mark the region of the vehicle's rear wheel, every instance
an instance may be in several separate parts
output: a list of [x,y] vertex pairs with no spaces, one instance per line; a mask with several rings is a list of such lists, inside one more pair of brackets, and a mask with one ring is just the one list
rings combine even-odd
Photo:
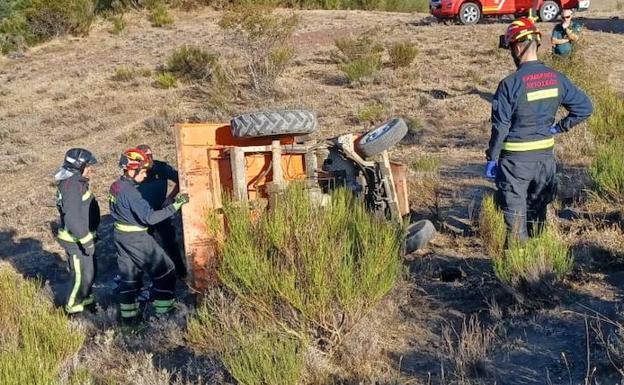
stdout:
[[541,21],[546,22],[550,22],[556,19],[560,12],[560,7],[557,2],[550,0],[546,0],[540,10],[539,14]]
[[300,135],[309,134],[315,132],[317,128],[317,123],[316,116],[313,112],[305,110],[280,110],[278,111],[265,111],[248,113],[234,117],[231,121],[231,130],[234,137],[245,138],[283,135]]
[[460,22],[465,25],[472,25],[478,23],[481,18],[481,11],[480,7],[476,4],[471,2],[468,2],[463,4],[460,8],[459,17]]

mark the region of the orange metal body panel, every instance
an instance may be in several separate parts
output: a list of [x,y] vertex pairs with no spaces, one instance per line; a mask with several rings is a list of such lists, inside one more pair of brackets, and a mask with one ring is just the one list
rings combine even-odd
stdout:
[[[269,137],[246,139],[232,137],[229,124],[212,124],[208,123],[192,124],[177,124],[175,128],[177,156],[181,189],[189,194],[190,202],[183,208],[182,212],[185,253],[192,286],[197,290],[205,290],[218,283],[216,272],[218,240],[211,234],[206,220],[208,212],[222,208],[222,194],[233,190],[233,180],[229,153],[229,149],[236,146],[270,146],[273,140],[280,140],[282,147],[281,163],[284,181],[301,180],[306,178],[304,154],[288,154],[288,145],[296,142],[294,136]],[[272,173],[269,169],[271,162],[271,152],[245,154],[247,193],[249,200],[267,197],[266,184],[272,181]],[[407,166],[396,162],[391,162],[391,168],[399,201],[399,211],[403,215],[409,212],[406,175]]]

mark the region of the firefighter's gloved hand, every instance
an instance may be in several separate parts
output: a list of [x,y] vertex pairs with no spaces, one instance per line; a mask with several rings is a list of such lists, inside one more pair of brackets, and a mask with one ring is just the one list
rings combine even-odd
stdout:
[[182,193],[177,196],[173,204],[173,205],[177,212],[184,204],[185,204],[189,202],[189,195],[186,193]]
[[493,161],[487,161],[485,171],[485,177],[490,179],[494,179],[496,178],[497,168],[497,161],[491,160]]
[[550,133],[554,135],[559,134],[564,132],[561,128],[559,124],[554,124],[549,128]]

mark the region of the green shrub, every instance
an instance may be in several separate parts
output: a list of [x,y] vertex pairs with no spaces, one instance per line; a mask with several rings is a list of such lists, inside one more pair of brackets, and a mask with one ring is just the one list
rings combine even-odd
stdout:
[[199,47],[190,45],[185,45],[172,52],[168,58],[165,66],[167,71],[181,78],[191,79],[205,81],[210,81],[215,74],[218,65],[219,55],[215,53],[208,52]]
[[158,74],[155,79],[155,83],[158,88],[168,89],[177,86],[177,78],[172,74],[168,72],[164,72]]
[[493,256],[495,274],[499,280],[513,287],[522,287],[540,285],[538,283],[559,280],[569,273],[573,264],[573,258],[570,252],[568,244],[563,240],[553,226],[547,225],[539,235],[528,239],[525,243],[511,241],[509,246],[504,255],[500,254]]
[[338,50],[337,52],[333,52],[334,59],[342,63],[347,63],[363,59],[374,58],[378,58],[379,64],[381,64],[381,55],[383,54],[384,48],[382,44],[369,36],[371,32],[368,32],[358,37],[340,38],[335,40],[335,44]]
[[136,77],[137,73],[133,68],[127,66],[121,65],[123,66],[120,66],[115,69],[115,73],[111,78],[112,80],[117,81],[121,81],[125,82],[133,80]]
[[154,27],[164,27],[170,25],[174,23],[174,19],[170,14],[166,6],[162,4],[160,4],[153,8],[151,12],[150,19]]
[[429,0],[385,0],[384,10],[392,12],[412,12],[429,13]]
[[506,227],[503,215],[497,206],[493,195],[489,194],[483,197],[479,219],[479,232],[485,248],[489,256],[493,258],[502,258],[504,251],[506,236]]
[[54,1],[44,0],[7,0],[0,11],[4,17],[0,17],[0,43],[4,52],[19,48],[24,45],[33,45],[37,43],[68,34],[81,35],[87,35],[94,19],[94,4],[92,0],[58,0]]
[[335,44],[338,50],[332,53],[333,58],[340,63],[339,68],[346,76],[350,83],[358,82],[372,78],[382,67],[382,55],[384,50],[383,45],[366,35],[355,38],[341,38],[336,40]]
[[287,40],[292,34],[299,21],[295,14],[285,15],[275,14],[272,7],[260,4],[241,4],[227,10],[223,15],[219,23],[221,27],[229,32],[232,41],[242,52],[246,60],[246,68],[251,84],[256,92],[263,94],[270,94],[276,90],[276,81],[288,67],[294,57],[294,50],[287,44]]
[[414,44],[409,42],[397,42],[392,45],[389,49],[390,64],[392,68],[397,69],[403,67],[409,67],[414,60],[418,52],[418,50]]
[[258,213],[240,202],[226,201],[223,211],[228,233],[223,234],[216,225],[220,220],[215,213],[207,219],[210,236],[218,240],[220,263],[218,275],[226,293],[220,297],[212,293],[200,307],[197,317],[189,321],[188,340],[196,349],[215,351],[233,376],[242,384],[296,384],[299,380],[305,347],[311,344],[324,351],[331,352],[338,346],[344,334],[393,287],[401,271],[400,247],[402,243],[401,231],[396,225],[370,215],[350,191],[339,191],[333,194],[330,203],[323,207],[315,205],[303,185],[294,183],[277,199],[274,208]]
[[386,114],[387,114],[386,109],[382,104],[378,103],[369,103],[360,108],[357,114],[357,117],[360,123],[372,123],[370,124],[378,123],[385,118]]
[[83,344],[84,338],[82,334],[70,329],[67,320],[60,309],[55,309],[53,303],[41,291],[37,283],[25,280],[8,265],[0,263],[0,347],[0,383],[5,385],[42,384],[59,384],[60,369],[65,361],[75,355]]
[[595,155],[590,167],[590,174],[600,190],[608,195],[615,200],[622,203],[624,202],[624,141],[613,140],[598,146],[595,151]]

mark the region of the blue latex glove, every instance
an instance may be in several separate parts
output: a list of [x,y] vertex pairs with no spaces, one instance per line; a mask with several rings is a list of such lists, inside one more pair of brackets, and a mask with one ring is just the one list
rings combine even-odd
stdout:
[[550,133],[554,135],[559,134],[563,132],[558,124],[554,124],[549,128]]
[[490,179],[494,179],[496,178],[497,170],[497,161],[487,161],[485,171],[485,177]]

